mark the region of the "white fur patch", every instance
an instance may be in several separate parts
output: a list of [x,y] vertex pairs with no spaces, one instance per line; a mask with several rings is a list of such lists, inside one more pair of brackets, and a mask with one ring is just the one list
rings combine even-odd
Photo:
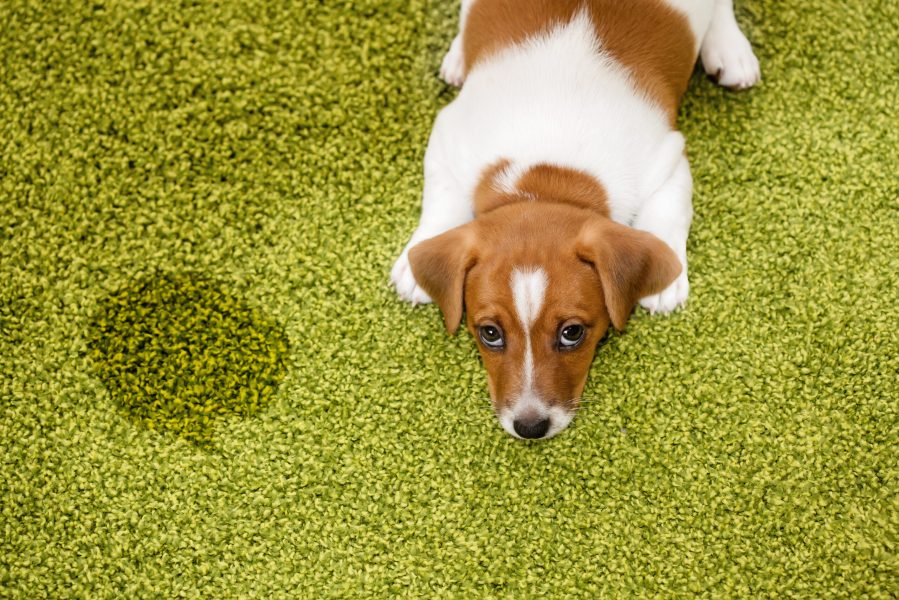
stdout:
[[529,409],[533,409],[544,415],[546,411],[544,404],[536,395],[533,390],[534,378],[534,364],[531,340],[531,328],[539,315],[543,305],[547,283],[547,277],[545,271],[539,268],[531,269],[525,269],[515,268],[512,273],[511,282],[514,303],[519,321],[523,330],[525,338],[525,353],[522,374],[522,386],[519,398],[512,410],[511,420],[515,420],[513,414]]
[[528,269],[515,268],[512,273],[511,282],[514,302],[519,320],[529,337],[529,331],[542,308],[547,282],[546,274],[542,268]]

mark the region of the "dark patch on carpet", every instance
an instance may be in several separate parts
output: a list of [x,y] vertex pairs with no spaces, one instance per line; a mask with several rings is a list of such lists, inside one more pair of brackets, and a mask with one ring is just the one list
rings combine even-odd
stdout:
[[284,376],[288,342],[281,328],[223,285],[197,274],[156,274],[125,286],[104,300],[91,323],[89,346],[95,371],[117,403],[131,416],[152,429],[169,431],[196,443],[206,443],[212,440],[215,422],[224,417],[253,415],[264,407]]

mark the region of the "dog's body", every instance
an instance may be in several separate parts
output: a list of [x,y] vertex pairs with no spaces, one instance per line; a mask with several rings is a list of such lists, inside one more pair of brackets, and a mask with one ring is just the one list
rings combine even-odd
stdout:
[[438,301],[450,331],[457,329],[465,305],[469,327],[479,339],[497,415],[508,432],[519,437],[550,437],[567,425],[577,405],[596,344],[610,324],[622,329],[636,301],[652,312],[670,312],[687,301],[686,243],[692,214],[692,183],[682,135],[674,129],[679,102],[700,52],[706,69],[727,87],[746,88],[758,81],[758,64],[734,19],[730,0],[463,0],[460,31],[443,63],[441,74],[451,83],[464,84],[457,98],[438,115],[426,153],[422,221],[395,265],[391,276],[400,296],[412,302]]

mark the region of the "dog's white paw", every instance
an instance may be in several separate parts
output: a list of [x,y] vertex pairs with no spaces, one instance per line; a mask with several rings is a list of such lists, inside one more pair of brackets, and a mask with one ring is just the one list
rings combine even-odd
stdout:
[[414,305],[429,303],[432,301],[429,295],[419,287],[414,277],[408,257],[408,252],[413,244],[411,242],[403,251],[396,261],[391,271],[391,281],[396,291],[400,298]]
[[689,291],[689,285],[688,278],[685,272],[682,272],[675,281],[664,290],[661,293],[645,297],[638,301],[641,306],[652,314],[659,313],[665,314],[672,312],[686,303]]
[[706,73],[716,80],[719,85],[736,90],[742,90],[751,87],[759,82],[761,78],[759,62],[754,54],[750,43],[736,24],[714,26],[706,35],[701,48],[701,56],[704,69]]
[[461,87],[464,81],[464,63],[461,36],[457,35],[454,39],[449,50],[444,57],[440,69],[440,75],[443,80],[453,86]]

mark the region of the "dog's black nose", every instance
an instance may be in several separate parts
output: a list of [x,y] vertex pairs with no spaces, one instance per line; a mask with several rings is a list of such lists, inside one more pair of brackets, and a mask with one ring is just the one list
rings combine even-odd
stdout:
[[539,417],[535,419],[517,419],[513,421],[513,426],[516,433],[523,438],[530,439],[537,439],[545,436],[549,428],[549,419],[544,417]]

